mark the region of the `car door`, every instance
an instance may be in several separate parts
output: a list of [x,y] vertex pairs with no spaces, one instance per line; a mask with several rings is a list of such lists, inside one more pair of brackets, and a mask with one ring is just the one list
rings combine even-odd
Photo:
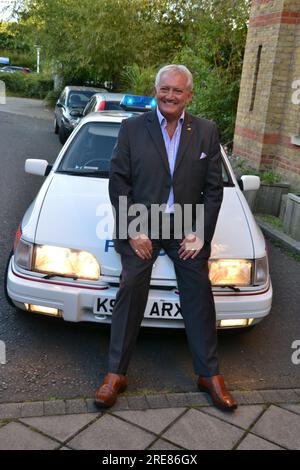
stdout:
[[66,100],[67,93],[65,89],[61,94],[56,105],[55,111],[56,119],[58,126],[60,127],[64,110],[65,110]]
[[95,109],[96,101],[97,101],[96,97],[92,97],[86,106],[84,110],[83,115],[85,116],[90,113],[94,111]]

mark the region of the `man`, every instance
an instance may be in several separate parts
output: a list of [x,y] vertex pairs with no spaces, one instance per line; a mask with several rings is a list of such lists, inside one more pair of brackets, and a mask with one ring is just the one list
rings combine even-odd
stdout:
[[[108,372],[96,394],[95,402],[97,406],[107,408],[115,403],[118,393],[124,391],[128,383],[126,372],[139,331],[147,301],[153,263],[162,247],[174,263],[180,297],[180,303],[195,372],[198,376],[198,386],[200,390],[209,393],[215,405],[224,410],[235,410],[237,404],[226,388],[223,377],[219,373],[217,350],[216,317],[213,297],[208,274],[208,259],[210,255],[210,246],[223,196],[220,146],[215,123],[188,114],[184,109],[192,98],[193,78],[188,69],[181,65],[168,65],[158,72],[155,84],[157,106],[156,110],[123,121],[112,157],[109,188],[111,202],[115,210],[116,224],[115,248],[121,256],[122,270],[120,288],[117,295],[112,317]],[[126,239],[121,239],[120,233],[125,228],[120,226],[124,211],[119,204],[121,196],[127,198],[128,206],[139,203],[144,205],[151,225],[150,208],[156,204],[166,204],[158,229],[158,237],[151,237],[152,232],[143,229],[136,236],[129,233],[129,226],[135,217],[125,215],[126,225]],[[186,233],[179,239],[175,235],[174,213],[176,206],[183,207],[189,204],[195,209],[200,203],[204,203],[204,225],[203,238],[199,232]],[[167,218],[172,229],[168,238],[162,236],[164,222]],[[197,219],[195,214],[193,221],[193,228]]]

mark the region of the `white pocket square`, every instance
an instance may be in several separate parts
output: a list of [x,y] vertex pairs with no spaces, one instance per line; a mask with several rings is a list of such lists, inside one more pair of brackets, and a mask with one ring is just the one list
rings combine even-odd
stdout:
[[199,158],[200,160],[206,158],[207,156],[207,154],[203,152],[202,152]]

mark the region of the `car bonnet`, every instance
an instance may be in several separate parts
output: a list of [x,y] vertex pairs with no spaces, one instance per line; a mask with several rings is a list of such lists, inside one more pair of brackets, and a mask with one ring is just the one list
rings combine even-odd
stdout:
[[[56,172],[53,177],[42,205],[36,229],[35,243],[66,247],[88,251],[97,258],[101,266],[102,275],[113,276],[118,276],[121,270],[120,257],[115,251],[113,245],[113,216],[108,194],[108,180],[99,178],[57,174]],[[243,208],[234,188],[225,188],[223,201],[212,245],[211,258],[253,258],[253,244],[249,226]],[[157,279],[175,279],[173,264],[165,254],[161,253],[153,267],[152,278]]]

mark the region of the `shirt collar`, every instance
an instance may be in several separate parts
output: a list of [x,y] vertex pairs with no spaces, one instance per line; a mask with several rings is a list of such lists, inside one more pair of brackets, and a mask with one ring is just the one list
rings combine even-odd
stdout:
[[[156,110],[159,121],[161,127],[166,123],[166,119],[162,114],[157,106]],[[185,115],[185,111],[183,111],[178,121],[181,125],[183,123]]]

